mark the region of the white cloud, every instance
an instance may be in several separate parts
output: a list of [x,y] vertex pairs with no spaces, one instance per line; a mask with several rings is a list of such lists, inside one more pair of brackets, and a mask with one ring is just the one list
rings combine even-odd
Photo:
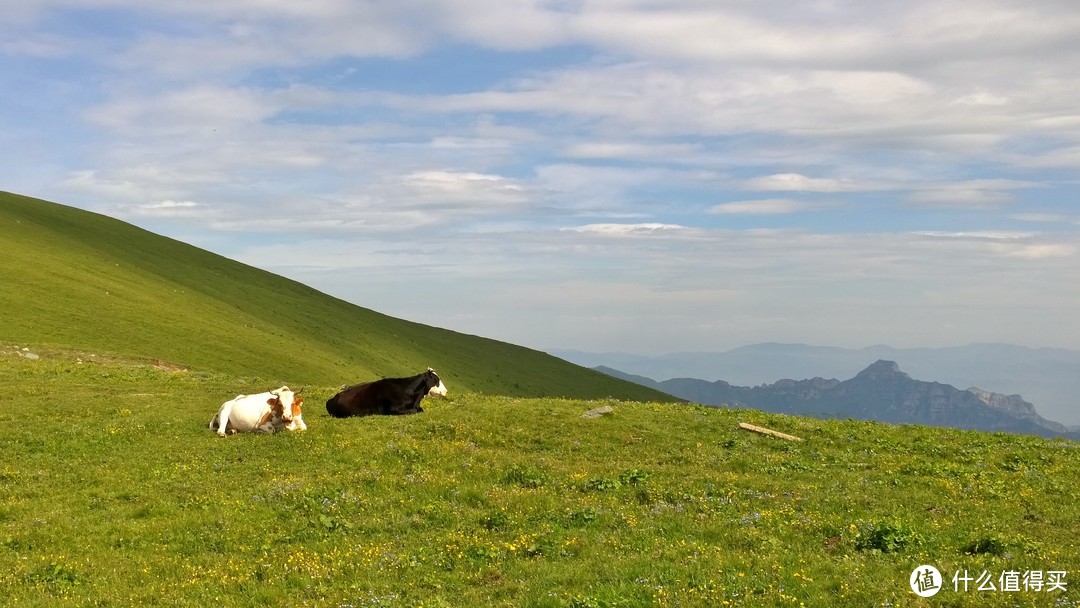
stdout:
[[996,208],[1014,199],[1008,192],[973,189],[951,188],[950,189],[934,190],[913,193],[906,198],[911,203],[921,205],[975,208],[985,209]]
[[969,232],[926,232],[912,233],[917,237],[928,237],[934,239],[943,239],[978,244],[979,250],[990,256],[1014,258],[1028,260],[1044,260],[1054,258],[1075,258],[1079,250],[1078,243],[1066,241],[1055,241],[1034,232],[1004,231],[971,231]]
[[251,125],[257,125],[280,110],[275,104],[268,102],[268,95],[252,90],[200,84],[167,92],[154,97],[129,96],[94,107],[86,112],[87,119],[93,124],[121,133],[132,134],[142,138],[154,135],[207,135],[216,131],[233,131]]
[[660,161],[676,161],[692,157],[700,152],[699,146],[691,144],[647,143],[619,142],[582,142],[565,147],[560,154],[572,158],[595,159],[648,159]]
[[1059,244],[1033,244],[1007,251],[1007,255],[1022,258],[1036,260],[1051,258],[1076,258],[1078,249],[1074,246]]
[[844,178],[815,178],[793,173],[783,173],[749,179],[742,183],[742,188],[751,191],[783,191],[829,193],[852,192],[862,192],[884,190],[896,188],[892,185],[870,182],[861,182]]
[[1036,236],[1036,233],[1028,232],[1002,231],[975,231],[955,232],[933,231],[914,232],[915,235],[939,238],[964,239],[993,240],[1010,240],[1029,239]]
[[795,213],[810,208],[807,203],[791,199],[775,198],[771,199],[763,199],[736,201],[715,205],[708,210],[708,213],[724,215],[779,215]]
[[437,22],[455,38],[501,50],[520,51],[533,50],[573,42],[570,26],[571,14],[558,10],[558,3],[530,0],[505,0],[498,2],[462,2],[458,0],[445,0],[434,4],[438,7]]
[[182,217],[197,217],[209,215],[210,211],[206,206],[192,201],[184,201],[165,200],[156,202],[127,206],[127,213],[139,216],[148,217],[171,217],[175,218]]
[[954,207],[976,209],[994,209],[1014,200],[1013,190],[1038,187],[1038,184],[1018,180],[988,179],[946,183],[930,183],[913,185],[921,190],[907,194],[906,200],[912,204],[932,206]]
[[[184,176],[169,168],[151,164],[145,164],[126,167],[116,171],[80,170],[71,172],[60,185],[65,191],[101,197],[114,203],[132,203],[142,205],[161,196],[182,197],[185,189],[178,184],[186,180]],[[216,180],[213,176],[203,174],[193,177],[193,181],[208,185]]]
[[421,52],[433,41],[433,30],[421,19],[415,19],[406,3],[343,2],[338,0],[293,3],[279,2],[250,2],[241,1],[139,4],[136,11],[149,11],[191,26],[169,30],[153,30],[142,34],[122,53],[112,58],[112,65],[125,70],[147,70],[170,77],[194,77],[271,67],[295,67],[343,56],[370,57],[409,57]]
[[1015,153],[1002,155],[1010,164],[1027,168],[1065,168],[1080,169],[1080,145],[1064,145],[1044,152],[1021,155]]
[[[645,7],[645,3],[598,4],[587,7],[575,24],[584,37],[621,50],[647,56],[699,61],[800,62],[810,59],[835,61],[839,59],[868,52],[880,41],[880,34],[866,28],[839,26],[813,27],[808,24],[799,25],[797,19],[783,23],[763,18],[746,10],[752,5],[713,5],[685,2]],[[785,5],[785,9],[798,13],[798,7]]]
[[564,229],[573,232],[595,234],[609,236],[625,236],[648,235],[669,232],[679,232],[687,230],[686,226],[660,223],[639,223],[631,224],[609,223],[599,223]]
[[499,175],[470,172],[460,172],[440,170],[424,170],[410,173],[400,177],[399,184],[405,191],[405,196],[400,198],[407,200],[411,198],[423,206],[451,206],[461,210],[483,208],[494,206],[517,205],[529,202],[529,196],[525,188],[512,180]]
[[1067,223],[1075,223],[1077,220],[1065,214],[1055,213],[1016,213],[1009,216],[1012,219],[1023,222],[1040,223],[1052,223],[1056,224]]
[[[904,200],[911,204],[932,207],[951,207],[975,209],[994,209],[1014,200],[1013,190],[1041,187],[1036,183],[1022,180],[990,179],[955,181],[942,181],[921,179],[916,176],[907,176],[888,181],[841,178],[814,177],[793,173],[785,173],[756,177],[741,182],[740,187],[746,191],[828,193],[836,194],[843,193],[880,192],[890,191],[905,192]],[[748,212],[753,207],[741,204],[728,208],[728,212]],[[724,207],[713,207],[713,212],[724,212]],[[783,209],[778,203],[772,203],[772,207]],[[788,199],[768,199],[772,201],[785,201]]]

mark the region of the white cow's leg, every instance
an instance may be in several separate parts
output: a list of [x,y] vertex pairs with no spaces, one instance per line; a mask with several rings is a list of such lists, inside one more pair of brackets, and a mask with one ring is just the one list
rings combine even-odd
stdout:
[[232,402],[229,402],[223,405],[219,413],[219,426],[217,432],[218,436],[224,437],[226,436],[226,432],[232,408]]

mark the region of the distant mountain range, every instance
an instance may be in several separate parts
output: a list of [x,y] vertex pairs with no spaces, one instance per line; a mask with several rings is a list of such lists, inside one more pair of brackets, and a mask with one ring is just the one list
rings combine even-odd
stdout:
[[1034,406],[1018,395],[1005,395],[974,388],[962,390],[946,384],[916,380],[904,373],[894,361],[879,360],[850,379],[843,381],[818,377],[806,380],[780,380],[774,383],[752,387],[735,386],[723,381],[710,382],[698,379],[680,378],[658,382],[642,376],[628,374],[603,366],[595,368],[599,371],[647,386],[696,403],[749,408],[772,412],[821,418],[848,418],[898,424],[904,423],[965,429],[1041,435],[1045,437],[1063,437],[1080,441],[1080,432],[1044,418],[1037,413]]
[[780,378],[851,378],[876,360],[893,361],[915,378],[963,387],[977,386],[984,390],[1008,395],[1019,394],[1035,405],[1044,416],[1080,428],[1080,351],[1049,348],[1032,348],[1003,344],[974,344],[961,347],[900,349],[885,346],[851,349],[794,344],[762,343],[722,352],[700,353],[678,353],[656,356],[645,356],[620,353],[589,353],[577,351],[553,351],[552,354],[587,367],[606,366],[623,372],[657,379],[688,378],[725,381],[737,385],[751,386],[773,382]]

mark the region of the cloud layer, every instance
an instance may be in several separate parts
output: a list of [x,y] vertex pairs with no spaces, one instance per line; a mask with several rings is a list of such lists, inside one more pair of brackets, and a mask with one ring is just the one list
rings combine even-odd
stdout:
[[[704,2],[697,0],[566,0],[350,2],[344,0],[171,2],[37,0],[1,3],[0,60],[12,94],[0,99],[0,187],[102,211],[289,276],[383,312],[536,346],[643,351],[722,349],[767,339],[857,346],[885,342],[904,347],[995,341],[1080,348],[1080,328],[1072,329],[1080,288],[1080,217],[1073,194],[1080,169],[1080,15],[1062,0],[876,3]],[[290,247],[265,245],[282,232],[293,233]]]

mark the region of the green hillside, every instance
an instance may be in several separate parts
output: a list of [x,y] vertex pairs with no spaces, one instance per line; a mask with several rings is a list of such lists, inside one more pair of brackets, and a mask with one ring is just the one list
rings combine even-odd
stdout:
[[104,352],[121,356],[163,361],[173,365],[291,383],[334,386],[375,377],[410,375],[434,366],[452,390],[523,396],[605,397],[672,400],[669,396],[588,370],[534,350],[401,320],[347,303],[292,281],[101,215],[9,193],[0,193],[0,273],[4,284],[0,294],[0,341]]
[[[1080,607],[1080,443],[1036,437],[798,417],[666,403],[532,399],[472,394],[429,400],[420,416],[332,419],[318,406],[305,412],[307,432],[219,437],[205,427],[220,402],[235,392],[238,378],[62,352],[24,351],[0,344],[0,605],[23,608],[78,606],[461,608],[678,608]],[[926,563],[946,576],[939,595],[922,600],[909,589],[909,574]],[[741,421],[800,436],[801,444],[743,431]],[[596,420],[581,415],[601,402],[615,411]],[[983,573],[995,590],[978,590]],[[957,573],[972,579],[954,587]],[[1015,590],[1000,590],[1010,575]]]

